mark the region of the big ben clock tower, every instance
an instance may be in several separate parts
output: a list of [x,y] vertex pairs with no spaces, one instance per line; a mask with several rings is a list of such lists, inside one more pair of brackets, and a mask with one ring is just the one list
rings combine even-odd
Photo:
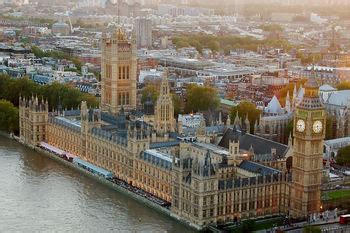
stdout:
[[321,183],[323,164],[323,148],[325,133],[325,128],[326,118],[324,109],[320,101],[318,93],[318,86],[315,79],[311,77],[306,84],[304,98],[297,108],[294,118],[294,134],[293,157],[292,174],[291,199],[291,210],[290,215],[294,218],[306,218],[311,214],[319,212],[321,204]]

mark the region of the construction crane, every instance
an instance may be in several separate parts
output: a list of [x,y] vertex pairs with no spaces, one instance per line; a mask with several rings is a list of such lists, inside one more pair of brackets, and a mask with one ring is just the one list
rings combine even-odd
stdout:
[[80,25],[78,28],[74,28],[73,26],[70,18],[71,12],[67,10],[65,14],[68,18],[69,23],[70,27],[70,28],[71,33],[75,33],[73,32],[80,30]]

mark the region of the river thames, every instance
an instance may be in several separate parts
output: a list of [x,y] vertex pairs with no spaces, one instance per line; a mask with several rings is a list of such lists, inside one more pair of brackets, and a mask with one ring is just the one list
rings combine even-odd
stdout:
[[85,176],[22,146],[15,142],[0,136],[0,232],[179,232],[184,233],[192,230],[126,196],[108,188]]

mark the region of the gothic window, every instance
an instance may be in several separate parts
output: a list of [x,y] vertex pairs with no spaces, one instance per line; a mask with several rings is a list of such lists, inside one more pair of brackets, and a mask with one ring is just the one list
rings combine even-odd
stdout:
[[129,66],[127,66],[126,69],[126,78],[129,79],[130,77],[130,73]]
[[195,217],[198,217],[198,209],[196,208],[194,208],[194,212],[193,212]]
[[122,69],[120,65],[118,68],[118,79],[122,79]]
[[305,153],[305,143],[302,143],[301,146],[301,152],[304,153]]
[[122,69],[123,71],[122,70],[123,75],[122,76],[124,80],[126,78],[125,75],[126,77],[125,73],[126,75],[125,67],[124,65]]
[[126,105],[129,105],[129,92],[127,92],[126,95]]

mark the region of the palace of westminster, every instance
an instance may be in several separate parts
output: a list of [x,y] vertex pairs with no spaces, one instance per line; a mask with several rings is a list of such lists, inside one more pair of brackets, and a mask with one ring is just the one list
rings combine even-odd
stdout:
[[242,129],[235,121],[232,125],[230,119],[215,126],[207,126],[204,119],[192,135],[195,140],[186,140],[189,133],[174,117],[174,108],[168,82],[168,74],[165,70],[160,87],[160,94],[152,110],[144,111],[143,121],[135,113],[137,98],[137,85],[136,72],[137,66],[135,41],[128,38],[122,29],[118,28],[113,34],[104,36],[102,40],[102,69],[100,109],[89,109],[86,102],[82,102],[79,109],[64,111],[60,108],[49,113],[49,103],[36,97],[25,99],[20,96],[20,138],[26,143],[34,146],[44,142],[77,156],[89,162],[112,172],[117,177],[162,199],[171,203],[171,210],[173,214],[200,228],[212,223],[224,223],[249,218],[285,214],[293,218],[306,218],[311,214],[320,212],[320,198],[322,171],[323,142],[325,134],[325,111],[319,97],[317,84],[311,78],[306,85],[303,98],[294,110],[294,138],[289,138],[288,146],[253,134]]

